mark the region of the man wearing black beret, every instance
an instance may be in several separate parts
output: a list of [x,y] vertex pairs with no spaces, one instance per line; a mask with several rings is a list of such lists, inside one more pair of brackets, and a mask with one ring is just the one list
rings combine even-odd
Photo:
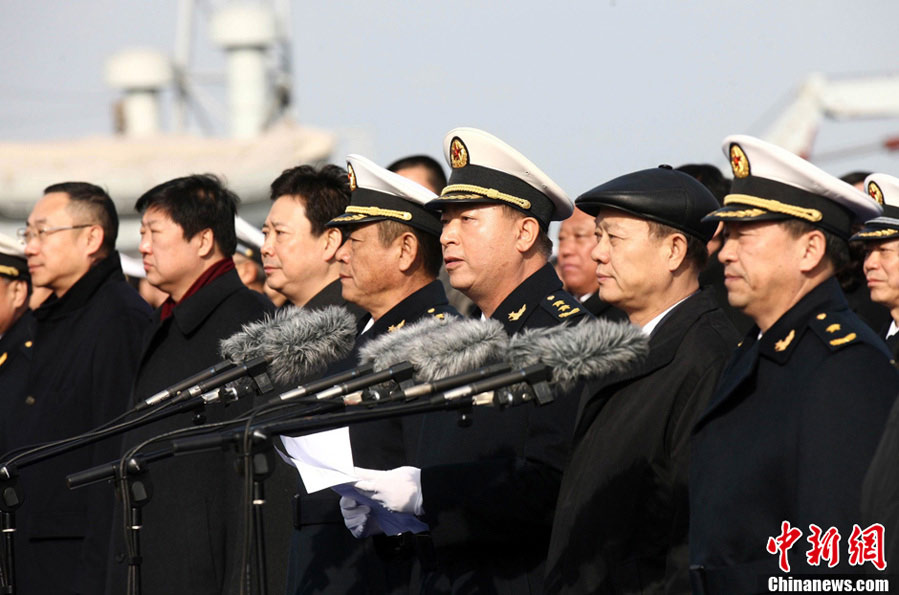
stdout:
[[709,289],[700,291],[698,277],[707,260],[706,242],[712,237],[717,225],[700,221],[719,204],[708,190],[691,176],[664,167],[627,174],[590,190],[578,198],[575,206],[595,217],[597,244],[591,255],[596,264],[600,298],[627,313],[630,321],[650,337],[650,353],[643,366],[624,375],[612,376],[587,387],[581,402],[570,462],[564,473],[554,521],[547,563],[546,591],[552,593],[627,593],[668,592],[689,593],[687,545],[687,517],[688,441],[693,421],[705,405],[739,337]]

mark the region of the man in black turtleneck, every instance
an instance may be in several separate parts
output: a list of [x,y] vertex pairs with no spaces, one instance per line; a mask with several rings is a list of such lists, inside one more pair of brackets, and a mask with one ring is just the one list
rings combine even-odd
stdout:
[[[35,205],[20,236],[25,240],[25,253],[34,286],[52,289],[52,293],[35,312],[37,323],[33,341],[31,368],[25,392],[3,424],[9,448],[64,438],[82,433],[114,418],[125,410],[140,351],[140,338],[150,322],[150,308],[125,281],[115,247],[119,221],[114,204],[103,188],[80,181],[51,185]],[[109,533],[113,495],[105,484],[70,492],[65,485],[66,474],[110,460],[116,454],[118,441],[112,439],[20,469],[25,501],[19,512],[16,548],[16,591],[23,593],[97,593]]]

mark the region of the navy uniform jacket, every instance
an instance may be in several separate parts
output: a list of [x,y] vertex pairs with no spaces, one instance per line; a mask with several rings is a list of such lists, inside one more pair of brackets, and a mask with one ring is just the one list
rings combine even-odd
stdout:
[[[13,414],[17,403],[24,400],[26,396],[27,381],[32,359],[35,322],[33,314],[30,310],[26,310],[23,314],[8,330],[0,339],[0,405],[0,420],[13,420]],[[6,432],[0,430],[0,453],[6,453],[9,449]]]
[[881,440],[864,480],[862,491],[862,514],[863,524],[859,523],[863,528],[879,522],[885,527],[885,538],[884,549],[887,566],[886,573],[895,576],[899,563],[899,401],[897,401],[890,414]]
[[[565,395],[542,407],[529,404],[502,410],[482,406],[473,411],[471,427],[459,427],[457,412],[442,412],[425,416],[416,464],[421,467],[424,519],[429,524],[436,555],[436,566],[423,565],[422,592],[528,593],[541,591],[544,563],[562,470],[568,456],[578,401],[571,395]],[[565,292],[552,267],[547,264],[520,284],[499,306],[491,317],[501,322],[510,335],[527,328],[549,327],[591,316],[573,296]]]
[[[850,310],[836,280],[830,279],[811,290],[758,340],[758,327],[751,329],[728,365],[707,409],[699,418],[693,430],[690,482],[690,559],[695,589],[713,593],[742,593],[767,592],[766,577],[779,575],[778,556],[766,552],[767,538],[780,536],[783,520],[802,531],[803,537],[790,551],[791,574],[826,572],[826,568],[807,565],[809,523],[826,530],[835,526],[842,536],[841,549],[846,547],[853,523],[860,523],[860,486],[899,388],[899,376],[881,339]],[[852,572],[845,548],[837,572]]]
[[[150,323],[150,308],[123,277],[118,253],[114,252],[94,265],[61,298],[51,295],[34,313],[37,321],[26,397],[19,399],[9,419],[3,421],[8,448],[70,437],[88,431],[124,413],[140,354],[140,338]],[[20,470],[25,500],[17,515],[19,530],[16,535],[17,593],[96,593],[102,589],[114,497],[107,485],[93,485],[72,492],[65,486],[66,475],[112,460],[118,452],[119,438],[111,438]]]
[[547,593],[689,593],[687,542],[688,503],[687,499],[689,438],[692,425],[708,401],[739,336],[709,288],[688,297],[664,317],[651,335],[649,356],[643,364],[630,372],[616,375],[587,386],[583,408],[576,427],[572,457],[563,477],[548,554],[546,589]]
[[[383,552],[394,559],[395,564],[385,563],[379,551],[394,547],[394,540],[378,538],[376,547],[373,539],[356,540],[346,528],[339,507],[337,494],[329,490],[306,496],[300,485],[303,495],[298,508],[299,528],[292,539],[287,593],[388,593],[407,587],[411,563],[411,551]],[[388,469],[409,464],[408,450],[414,449],[419,421],[415,418],[404,418],[359,424],[349,427],[354,463],[358,467]],[[435,280],[408,296],[380,318],[364,333],[359,336],[350,356],[330,368],[326,375],[349,369],[357,365],[359,349],[370,340],[429,316],[459,315],[449,304],[441,283]],[[366,314],[359,321],[360,332],[371,318]]]
[[[234,469],[234,452],[211,451],[161,460],[149,466],[149,476],[154,488],[152,500],[143,508],[143,527],[140,532],[142,585],[144,593],[178,592],[199,595],[218,594],[237,587],[227,580],[228,573],[240,563],[239,532],[241,528],[239,509],[242,482]],[[161,308],[156,311],[153,325],[147,333],[132,398],[134,404],[175,383],[221,361],[219,341],[241,330],[243,324],[259,319],[274,309],[268,298],[244,286],[235,271],[231,270],[216,278],[176,306],[167,320],[160,320]],[[112,533],[113,553],[106,592],[115,595],[125,593],[126,563],[120,504]],[[182,413],[126,433],[122,448],[130,448],[149,438],[175,429],[192,426],[193,413]],[[250,407],[249,398],[228,406],[214,405],[206,409],[207,422],[214,422],[232,418]],[[146,453],[162,448],[163,442],[147,448]]]

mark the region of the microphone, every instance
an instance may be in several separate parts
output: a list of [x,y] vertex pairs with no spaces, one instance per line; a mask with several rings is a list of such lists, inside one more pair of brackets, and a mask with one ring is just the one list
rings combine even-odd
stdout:
[[134,410],[137,411],[154,405],[180,393],[184,390],[220,373],[234,367],[235,363],[231,361],[225,360],[199,372],[163,390],[156,393],[138,404]]
[[185,397],[196,396],[217,388],[249,373],[256,374],[267,364],[274,381],[288,383],[319,373],[332,361],[346,356],[352,348],[356,331],[354,317],[344,307],[330,306],[323,309],[311,310],[293,307],[284,308],[258,321],[244,325],[241,331],[220,342],[220,351],[225,360],[154,395],[138,404],[135,411],[147,408],[186,391]]
[[502,361],[510,340],[500,322],[492,319],[481,320],[449,317],[444,320],[428,317],[392,333],[388,333],[369,342],[360,349],[360,362],[373,364],[375,370],[380,370],[402,361],[408,361],[415,369],[415,379],[420,382],[429,382]]
[[292,307],[279,310],[271,318],[245,325],[242,332],[222,341],[220,347],[223,356],[233,361],[242,361],[256,357],[265,357],[270,363],[269,368],[273,381],[284,384],[301,382],[305,378],[319,374],[333,361],[346,357],[352,349],[356,332],[355,319],[345,307],[330,306],[314,310]]
[[507,359],[513,368],[524,368],[533,364],[541,363],[551,367],[553,388],[562,393],[569,391],[581,380],[592,380],[627,371],[644,359],[649,353],[648,339],[639,328],[627,322],[614,322],[606,320],[589,320],[568,326],[527,329],[511,337],[509,341]]

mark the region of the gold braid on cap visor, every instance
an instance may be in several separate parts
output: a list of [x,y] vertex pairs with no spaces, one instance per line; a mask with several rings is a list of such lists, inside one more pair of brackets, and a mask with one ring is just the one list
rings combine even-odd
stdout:
[[356,213],[368,216],[380,216],[394,218],[408,221],[412,219],[412,213],[407,211],[403,211],[388,209],[372,206],[347,206],[344,213]]
[[454,184],[445,187],[441,194],[441,199],[466,199],[469,197],[464,197],[446,196],[447,193],[453,192],[474,193],[482,196],[486,198],[504,201],[515,205],[522,209],[529,210],[531,206],[530,201],[500,192],[496,189],[467,184]]
[[861,238],[875,238],[886,237],[890,236],[895,235],[899,232],[895,229],[881,229],[881,230],[862,232],[857,233],[854,237]]
[[812,222],[818,222],[823,218],[822,214],[819,210],[800,207],[784,203],[774,200],[755,197],[742,194],[730,194],[725,197],[724,202],[725,206],[735,203],[760,208],[770,212],[780,213]]
[[7,275],[13,277],[18,277],[19,273],[18,269],[8,266],[0,265],[0,275]]

